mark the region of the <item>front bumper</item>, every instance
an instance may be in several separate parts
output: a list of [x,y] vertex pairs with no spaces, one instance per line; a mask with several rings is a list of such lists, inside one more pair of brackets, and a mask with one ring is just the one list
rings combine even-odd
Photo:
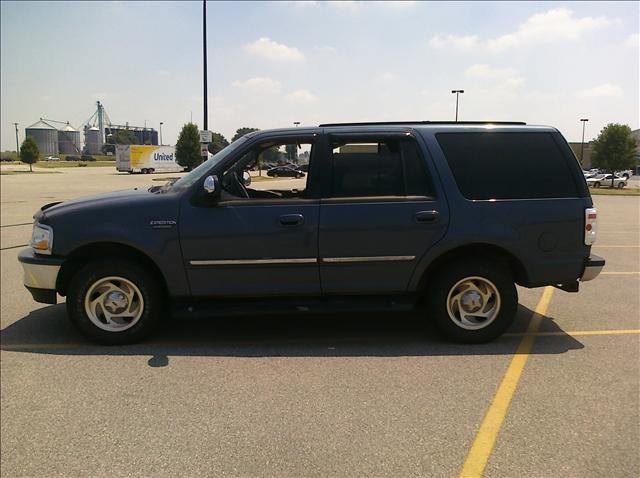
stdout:
[[584,282],[589,281],[595,279],[599,275],[603,268],[605,264],[605,259],[596,255],[592,254],[585,260],[585,267],[581,277],[579,281]]
[[32,247],[19,252],[18,259],[22,266],[24,271],[23,283],[32,295],[33,299],[38,302],[50,304],[54,304],[57,302],[56,289],[56,283],[58,275],[64,259],[35,254]]

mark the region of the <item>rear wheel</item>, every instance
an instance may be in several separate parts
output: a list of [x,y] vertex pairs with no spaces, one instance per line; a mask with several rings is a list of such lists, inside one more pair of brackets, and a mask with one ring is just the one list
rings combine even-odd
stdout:
[[71,281],[67,299],[67,310],[69,318],[85,336],[98,343],[113,345],[137,342],[151,333],[160,320],[163,309],[163,298],[162,289],[157,278],[136,263],[115,260],[108,262],[91,262],[78,271]]
[[600,188],[601,185],[600,182],[595,182],[593,185],[594,188]]
[[490,341],[501,335],[513,322],[517,309],[518,300],[516,288],[508,268],[499,264],[482,261],[459,261],[444,266],[433,280],[429,296],[429,310],[439,329],[447,338],[457,342],[478,343]]
[[625,183],[624,182],[620,182],[617,187],[620,189],[624,188],[625,187]]

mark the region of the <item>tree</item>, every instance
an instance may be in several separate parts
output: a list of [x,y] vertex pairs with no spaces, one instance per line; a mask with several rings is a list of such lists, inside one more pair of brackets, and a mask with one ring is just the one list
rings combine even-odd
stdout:
[[286,144],[285,148],[287,155],[287,160],[290,162],[297,163],[298,156],[297,155],[297,145],[295,144]]
[[208,151],[212,154],[216,154],[230,144],[225,137],[221,133],[213,132],[212,135],[212,142],[208,146]]
[[251,132],[258,131],[260,130],[256,128],[247,127],[243,127],[238,129],[232,139],[232,143],[233,142],[245,135]]
[[19,154],[20,160],[24,163],[29,164],[30,168],[30,172],[32,172],[32,164],[38,160],[40,154],[35,140],[31,137],[27,136],[21,145]]
[[[630,126],[618,124],[608,124],[600,133],[598,137],[593,143],[593,153],[592,157],[593,163],[597,168],[602,169],[611,173],[633,167],[635,161],[634,158],[636,147],[636,143],[631,134]],[[613,187],[614,181],[612,176],[611,185]]]
[[176,159],[179,164],[188,170],[190,170],[202,163],[202,159],[200,145],[200,134],[197,125],[192,123],[188,123],[183,126],[176,144]]

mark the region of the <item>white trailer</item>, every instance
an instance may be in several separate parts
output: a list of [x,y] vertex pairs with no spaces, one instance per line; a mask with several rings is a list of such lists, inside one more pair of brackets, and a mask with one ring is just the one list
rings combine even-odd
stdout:
[[116,145],[116,167],[118,171],[133,173],[176,172],[180,172],[184,169],[176,162],[175,147],[171,146],[135,145]]

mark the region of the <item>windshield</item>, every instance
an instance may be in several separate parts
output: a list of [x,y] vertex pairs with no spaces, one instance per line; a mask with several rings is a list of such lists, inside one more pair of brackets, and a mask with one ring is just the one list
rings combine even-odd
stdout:
[[236,150],[248,140],[248,136],[243,136],[226,147],[214,155],[212,157],[172,184],[172,189],[175,188],[182,189],[190,187],[192,185],[214,166],[226,158]]

